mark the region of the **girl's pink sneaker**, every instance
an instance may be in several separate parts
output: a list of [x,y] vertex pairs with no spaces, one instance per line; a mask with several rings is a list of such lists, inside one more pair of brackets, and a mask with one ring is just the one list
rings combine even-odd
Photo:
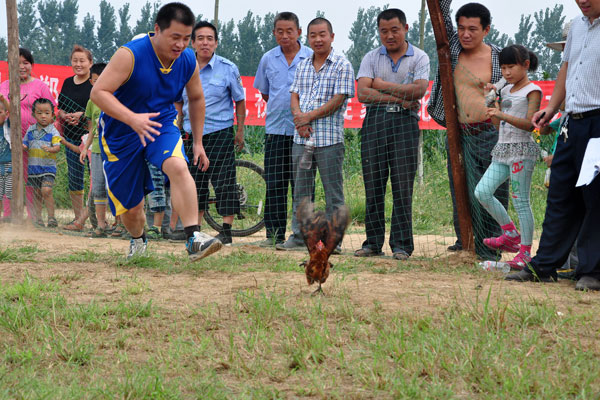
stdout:
[[502,234],[501,236],[492,238],[487,238],[482,241],[488,247],[495,250],[499,250],[514,253],[519,252],[520,248],[520,234],[513,238],[506,235],[507,234]]
[[511,269],[518,270],[523,270],[527,264],[532,260],[531,256],[529,252],[523,249],[522,248],[516,256],[515,256],[513,260],[508,262],[509,266],[510,264]]

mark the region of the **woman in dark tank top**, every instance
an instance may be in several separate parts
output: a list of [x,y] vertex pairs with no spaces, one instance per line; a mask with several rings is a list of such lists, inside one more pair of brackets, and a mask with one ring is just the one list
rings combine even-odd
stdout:
[[88,215],[87,211],[83,206],[85,165],[79,162],[79,155],[77,147],[81,144],[81,137],[87,133],[87,120],[84,115],[87,103],[89,99],[92,86],[90,82],[90,69],[93,61],[91,52],[79,45],[75,45],[71,54],[71,63],[75,76],[65,79],[58,101],[58,114],[67,144],[65,149],[68,169],[68,180],[69,192],[75,216],[74,220],[63,228],[67,230],[81,231]]

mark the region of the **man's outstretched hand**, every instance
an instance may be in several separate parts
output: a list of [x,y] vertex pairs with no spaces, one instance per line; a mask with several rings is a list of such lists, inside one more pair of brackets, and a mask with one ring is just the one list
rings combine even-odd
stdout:
[[159,136],[160,132],[154,128],[161,128],[162,124],[151,119],[160,115],[159,111],[154,113],[136,113],[128,123],[129,126],[137,133],[142,144],[145,147],[147,143],[146,140],[150,142],[155,141],[154,136]]

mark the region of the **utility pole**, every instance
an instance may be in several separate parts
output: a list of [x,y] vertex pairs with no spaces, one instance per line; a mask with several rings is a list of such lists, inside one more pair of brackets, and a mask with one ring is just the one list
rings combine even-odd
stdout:
[[441,81],[449,149],[449,156],[451,163],[451,168],[454,184],[462,245],[465,250],[474,250],[473,226],[469,208],[469,201],[463,155],[462,151],[457,111],[449,42],[440,6],[439,0],[427,0],[432,25],[436,39]]
[[215,0],[214,11],[214,15],[213,24],[216,28],[218,32],[218,18],[219,4],[219,0]]
[[8,55],[10,90],[10,103],[11,137],[12,173],[13,181],[13,192],[11,201],[12,223],[21,223],[23,216],[23,196],[24,192],[23,188],[24,184],[23,171],[23,152],[21,130],[21,121],[19,65],[19,32],[16,0],[6,0],[7,25],[8,41]]
[[[423,145],[423,134],[422,130],[419,130],[418,155],[418,174],[419,184],[423,186],[424,180],[424,168]],[[424,40],[425,22],[426,0],[422,0],[421,4],[420,23],[420,36],[419,47],[424,51]]]

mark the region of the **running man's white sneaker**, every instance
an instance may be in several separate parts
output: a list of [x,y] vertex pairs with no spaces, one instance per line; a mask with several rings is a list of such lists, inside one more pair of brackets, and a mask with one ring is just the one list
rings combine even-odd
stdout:
[[147,248],[147,240],[143,240],[142,238],[137,238],[139,239],[131,239],[130,242],[129,254],[127,255],[127,259],[131,259],[132,257],[145,255]]
[[202,232],[195,231],[193,236],[188,239],[186,243],[186,247],[190,261],[195,261],[203,258],[220,250],[223,245],[220,240]]

